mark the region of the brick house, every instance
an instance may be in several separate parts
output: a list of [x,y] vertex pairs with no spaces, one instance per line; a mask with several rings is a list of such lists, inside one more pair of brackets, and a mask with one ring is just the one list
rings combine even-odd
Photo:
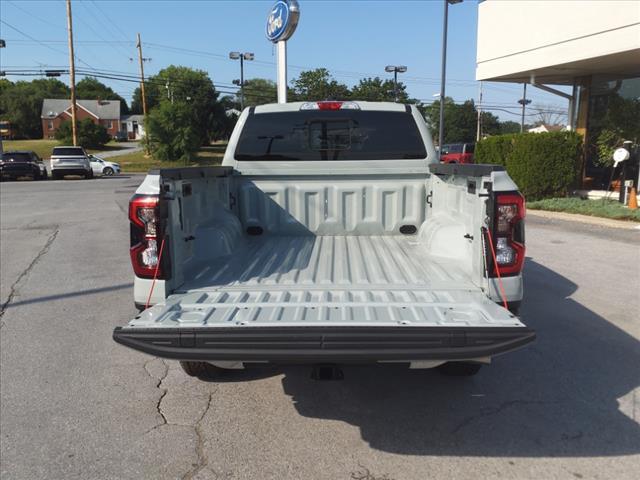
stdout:
[[[110,136],[115,137],[120,129],[120,110],[121,106],[119,100],[77,100],[76,116],[78,121],[88,118],[92,120],[94,124],[99,124],[105,127]],[[54,139],[56,131],[63,122],[71,120],[71,107],[70,100],[66,99],[44,99],[43,103],[41,116],[43,135],[43,139]]]

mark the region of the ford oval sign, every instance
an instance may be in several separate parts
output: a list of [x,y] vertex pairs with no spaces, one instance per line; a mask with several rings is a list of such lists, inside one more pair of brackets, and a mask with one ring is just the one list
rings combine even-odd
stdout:
[[279,0],[274,4],[269,13],[266,28],[266,35],[269,40],[273,42],[284,41],[290,38],[294,32],[297,26],[299,17],[299,8],[296,0]]

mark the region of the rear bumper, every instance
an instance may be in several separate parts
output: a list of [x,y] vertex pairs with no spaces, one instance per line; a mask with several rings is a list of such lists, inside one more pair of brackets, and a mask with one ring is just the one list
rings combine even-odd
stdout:
[[198,361],[232,360],[283,363],[372,363],[377,361],[462,360],[493,356],[519,348],[535,340],[535,332],[525,327],[307,327],[237,327],[167,328],[139,328],[117,327],[112,334],[116,342],[139,351],[160,357],[172,359]]
[[7,168],[5,165],[0,171],[0,175],[7,177],[12,177],[27,176],[36,175],[39,170],[28,166],[12,167]]
[[52,174],[56,173],[64,175],[85,175],[90,173],[91,169],[81,167],[61,166],[60,167],[56,166],[55,168],[52,168]]

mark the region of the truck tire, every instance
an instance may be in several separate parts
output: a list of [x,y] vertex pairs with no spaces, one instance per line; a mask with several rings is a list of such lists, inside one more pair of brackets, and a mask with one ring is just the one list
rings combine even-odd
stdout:
[[480,363],[466,362],[448,362],[436,367],[440,373],[446,376],[455,376],[457,377],[472,376],[478,373],[482,366]]
[[214,366],[206,362],[188,361],[180,361],[180,365],[183,370],[187,375],[201,379],[206,380],[211,380],[216,378],[220,376],[222,369]]
[[60,175],[59,172],[55,171],[52,171],[51,176],[52,176],[52,180],[58,180],[60,179]]
[[85,179],[93,179],[94,177],[94,176],[92,169],[89,173],[85,174]]

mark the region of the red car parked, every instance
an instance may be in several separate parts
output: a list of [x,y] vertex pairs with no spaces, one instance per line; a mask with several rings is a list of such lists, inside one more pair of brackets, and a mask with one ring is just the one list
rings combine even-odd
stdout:
[[461,143],[457,143],[455,144],[445,144],[442,149],[440,161],[444,163],[451,163],[470,164],[474,163],[474,152],[475,144]]

